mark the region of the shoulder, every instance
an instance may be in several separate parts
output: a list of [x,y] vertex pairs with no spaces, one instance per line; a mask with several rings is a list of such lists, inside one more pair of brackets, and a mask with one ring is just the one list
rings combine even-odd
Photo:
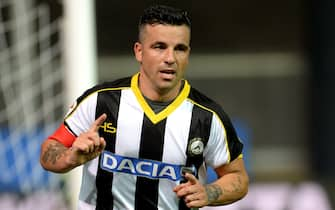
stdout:
[[229,149],[230,153],[231,159],[232,160],[238,157],[241,153],[243,148],[243,144],[242,143],[239,139],[238,137],[235,129],[228,114],[224,111],[223,107],[213,100],[194,88],[191,88],[189,96],[189,99],[196,105],[205,110],[207,110],[213,113],[219,121],[215,121],[217,122],[221,121],[221,125],[222,125],[226,134]]
[[131,82],[131,77],[127,77],[123,78],[117,79],[113,81],[109,81],[103,82],[94,86],[91,88],[86,90],[78,99],[78,101],[81,101],[89,96],[93,94],[101,93],[109,91],[114,91],[130,88]]
[[213,105],[211,104],[215,103],[213,99],[210,98],[203,93],[201,92],[197,89],[193,87],[191,87],[189,95],[189,98],[193,101],[200,104],[207,105]]
[[228,116],[224,110],[222,106],[212,99],[197,89],[193,87],[192,86],[188,98],[196,105],[197,105],[202,108],[214,113],[223,121],[227,120]]

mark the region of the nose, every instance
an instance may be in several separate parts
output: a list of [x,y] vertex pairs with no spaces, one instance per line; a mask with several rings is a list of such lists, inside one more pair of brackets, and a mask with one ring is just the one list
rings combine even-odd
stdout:
[[165,53],[165,63],[170,65],[175,63],[176,61],[175,53],[173,49],[167,49]]

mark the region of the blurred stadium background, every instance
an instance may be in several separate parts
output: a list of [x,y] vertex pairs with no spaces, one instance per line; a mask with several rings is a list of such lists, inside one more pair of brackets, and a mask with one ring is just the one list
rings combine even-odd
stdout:
[[335,0],[285,0],[278,2],[259,0],[249,2],[243,1],[159,1],[101,1],[79,0],[66,1],[38,0],[0,0],[0,196],[0,209],[72,209],[76,194],[77,175],[64,176],[43,171],[39,163],[39,145],[60,122],[72,100],[85,89],[95,83],[133,74],[138,68],[132,53],[132,46],[137,37],[137,25],[138,17],[146,6],[157,2],[177,6],[188,10],[192,19],[192,53],[187,77],[194,86],[205,92],[222,104],[231,117],[246,146],[245,156],[251,180],[250,191],[245,199],[233,205],[205,209],[258,210],[332,210],[335,205],[335,158],[332,151],[335,146],[332,124],[335,116]]

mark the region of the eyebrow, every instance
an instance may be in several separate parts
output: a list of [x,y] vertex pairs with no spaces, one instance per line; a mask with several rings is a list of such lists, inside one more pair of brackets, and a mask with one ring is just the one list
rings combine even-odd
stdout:
[[[180,48],[181,47],[186,49],[190,48],[188,44],[180,43],[179,43],[173,48]],[[161,41],[158,41],[153,43],[149,46],[159,45],[163,45],[167,46],[167,44],[166,43]]]

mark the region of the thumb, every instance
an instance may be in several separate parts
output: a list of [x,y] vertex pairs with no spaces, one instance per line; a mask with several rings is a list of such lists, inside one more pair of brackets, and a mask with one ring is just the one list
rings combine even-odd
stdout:
[[196,184],[198,181],[198,180],[193,174],[189,173],[185,173],[184,177],[192,184]]
[[103,137],[100,137],[100,149],[101,151],[105,149],[106,145],[106,142]]

